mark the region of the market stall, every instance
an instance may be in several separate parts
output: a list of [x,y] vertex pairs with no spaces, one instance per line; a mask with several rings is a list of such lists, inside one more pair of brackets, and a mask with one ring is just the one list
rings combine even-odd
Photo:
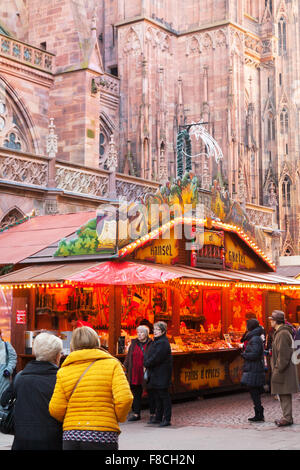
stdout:
[[[213,228],[204,228],[205,242],[200,256],[196,251],[197,263],[193,263],[196,249],[192,253],[184,248],[186,240],[175,240],[172,230],[169,239],[161,239],[158,232],[149,233],[146,239],[136,241],[119,251],[119,260],[78,262],[61,259],[61,263],[36,264],[0,277],[1,291],[12,296],[12,341],[18,352],[20,369],[31,357],[32,338],[40,330],[51,331],[63,338],[65,356],[69,353],[71,332],[78,320],[86,321],[97,331],[101,339],[101,344],[120,359],[124,359],[131,340],[135,335],[136,326],[145,319],[152,324],[160,319],[166,322],[174,360],[172,387],[173,394],[194,394],[239,387],[242,364],[240,353],[240,339],[245,330],[247,317],[254,314],[263,326],[268,329],[267,318],[275,308],[286,309],[288,299],[293,299],[293,305],[299,302],[300,282],[277,276],[263,256],[243,240],[241,232],[238,237],[234,228],[227,227],[222,236],[224,243],[219,250],[212,250],[210,241],[214,239]],[[252,266],[251,270],[242,267],[248,263]],[[218,258],[223,269],[216,268]],[[220,236],[220,227],[218,225],[216,238]],[[292,322],[298,307],[294,308]]]
[[[162,187],[159,193],[147,196],[143,204],[131,203],[123,213],[121,207],[97,210],[96,217],[87,221],[72,234],[22,260],[25,267],[0,277],[0,288],[3,295],[11,300],[11,340],[18,354],[20,369],[31,357],[32,338],[41,330],[52,331],[63,339],[65,356],[69,353],[72,330],[81,321],[87,323],[98,332],[102,346],[122,361],[141,321],[154,322],[161,320],[166,321],[174,362],[172,388],[173,394],[194,394],[239,387],[243,362],[240,353],[240,340],[246,328],[247,318],[255,316],[268,332],[267,318],[275,308],[286,312],[289,321],[297,323],[300,307],[300,280],[277,276],[274,265],[262,248],[264,232],[250,222],[239,205],[230,201],[216,184],[212,192],[212,203],[218,218],[204,213],[203,217],[197,216],[198,193],[194,175],[188,174],[171,186]],[[189,207],[189,214],[180,212],[186,203]],[[156,203],[159,211],[152,211]],[[146,213],[152,214],[147,220]]]

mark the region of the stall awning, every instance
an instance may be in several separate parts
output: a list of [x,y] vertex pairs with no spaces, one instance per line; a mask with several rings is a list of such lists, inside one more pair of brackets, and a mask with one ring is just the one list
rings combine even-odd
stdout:
[[120,261],[108,261],[104,262],[94,261],[87,261],[85,262],[68,262],[56,264],[35,264],[25,268],[0,276],[0,285],[7,284],[29,284],[52,283],[64,283],[88,285],[123,285],[150,284],[169,281],[175,279],[204,282],[207,281],[217,285],[227,285],[231,282],[235,283],[276,285],[286,285],[300,287],[300,280],[288,278],[271,273],[261,273],[245,271],[223,270],[208,270],[181,265],[162,265],[144,262]]
[[10,228],[0,234],[0,265],[15,264],[36,253],[54,243],[76,232],[80,226],[96,216],[94,211],[88,211],[84,212],[40,216],[34,217],[25,222]]
[[73,275],[89,269],[100,263],[96,262],[76,262],[74,263],[61,263],[57,265],[50,264],[44,265],[33,265],[2,276],[0,276],[0,285],[3,284],[44,283],[57,282],[63,282]]
[[115,261],[108,261],[99,264],[86,270],[69,277],[68,280],[73,283],[88,284],[115,285],[132,285],[164,282],[181,277],[181,273],[153,264],[145,264],[126,261],[121,262]]

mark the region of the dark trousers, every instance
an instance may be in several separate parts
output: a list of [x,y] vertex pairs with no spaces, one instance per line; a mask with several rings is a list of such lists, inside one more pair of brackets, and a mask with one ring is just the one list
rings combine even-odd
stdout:
[[63,450],[72,450],[70,451],[79,450],[118,450],[118,444],[116,443],[109,443],[91,442],[77,441],[65,440],[67,441],[63,441]]
[[255,408],[261,411],[262,407],[261,400],[262,387],[249,387],[249,391]]
[[170,422],[171,420],[172,407],[170,393],[169,394],[169,389],[165,388],[167,389],[155,389],[156,407],[156,414],[155,419],[158,421],[165,421]]
[[[132,409],[133,413],[140,415],[141,411],[142,398],[143,390],[143,386],[141,385],[135,385],[131,384],[131,389],[134,399],[133,397]],[[155,392],[153,389],[147,389],[147,391],[149,406],[150,413],[151,415],[155,414],[156,407],[156,403]]]

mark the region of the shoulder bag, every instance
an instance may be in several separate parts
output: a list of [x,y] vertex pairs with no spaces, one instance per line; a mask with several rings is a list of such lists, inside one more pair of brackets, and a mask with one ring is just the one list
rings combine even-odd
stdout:
[[69,400],[70,400],[76,389],[80,382],[84,376],[94,363],[100,360],[108,359],[106,358],[100,358],[98,359],[97,359],[90,364],[89,365],[83,372],[77,381],[73,389],[69,398]]
[[14,408],[16,399],[15,398],[11,400],[10,400],[7,406],[3,408],[3,409],[0,413],[0,431],[4,434],[9,434],[14,435]]
[[[146,369],[145,367],[144,375],[144,379],[146,383],[149,383],[150,379],[150,373],[149,369]],[[142,344],[140,343],[138,343],[138,345],[142,351],[143,353],[143,357],[145,354],[145,350]]]

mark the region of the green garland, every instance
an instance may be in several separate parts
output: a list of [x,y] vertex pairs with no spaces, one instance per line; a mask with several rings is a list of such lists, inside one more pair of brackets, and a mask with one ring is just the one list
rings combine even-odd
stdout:
[[184,143],[185,143],[186,149],[186,154],[188,154],[188,156],[186,156],[186,166],[185,171],[189,173],[192,169],[192,163],[190,155],[192,150],[191,145],[191,140],[189,134],[189,132],[185,129],[178,133],[177,138],[176,148],[177,154],[177,177],[183,178],[183,163],[184,159],[183,152]]

